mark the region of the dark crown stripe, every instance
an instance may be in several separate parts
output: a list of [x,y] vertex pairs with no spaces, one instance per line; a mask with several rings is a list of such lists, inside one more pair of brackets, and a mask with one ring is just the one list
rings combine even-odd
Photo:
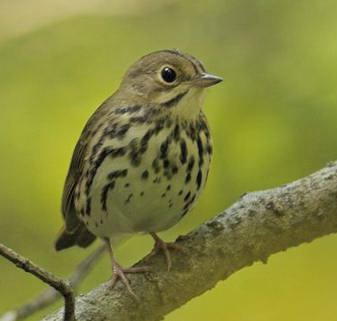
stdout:
[[160,104],[162,107],[167,108],[171,108],[178,104],[178,103],[188,92],[188,90],[184,92],[180,94],[179,94],[173,98],[167,101]]

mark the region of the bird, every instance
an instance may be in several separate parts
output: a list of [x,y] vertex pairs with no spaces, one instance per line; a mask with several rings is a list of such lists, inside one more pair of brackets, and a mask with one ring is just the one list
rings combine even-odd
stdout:
[[64,225],[56,238],[55,249],[59,251],[74,246],[87,248],[97,237],[105,242],[110,255],[112,267],[111,286],[120,279],[125,285],[130,293],[135,296],[125,273],[147,272],[147,267],[123,268],[115,259],[113,247],[121,240],[137,233],[148,234],[154,239],[155,244],[153,252],[164,251],[169,271],[172,265],[170,250],[179,247],[171,243],[167,243],[159,237],[157,233],[168,229],[180,221],[192,208],[204,188],[208,176],[213,150],[212,138],[207,120],[203,110],[205,95],[205,89],[221,82],[222,78],[206,72],[204,65],[195,57],[175,49],[166,49],[150,53],[142,57],[127,70],[116,92],[104,101],[92,115],[86,123],[74,150],[65,182],[62,198],[62,210]]

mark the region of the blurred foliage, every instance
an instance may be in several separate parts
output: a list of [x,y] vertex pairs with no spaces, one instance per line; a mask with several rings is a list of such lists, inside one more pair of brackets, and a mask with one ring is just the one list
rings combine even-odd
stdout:
[[[60,196],[73,147],[87,118],[102,101],[115,90],[126,68],[141,55],[162,48],[179,48],[203,60],[209,71],[225,77],[223,84],[210,90],[205,108],[214,134],[215,156],[206,191],[192,213],[177,226],[163,235],[167,239],[172,239],[180,233],[188,231],[228,206],[244,192],[272,187],[311,173],[337,157],[337,63],[336,20],[337,4],[335,0],[308,0],[292,1],[260,0],[191,1],[166,2],[154,10],[128,15],[82,15],[49,25],[22,36],[3,41],[0,46],[0,145],[1,151],[0,192],[0,240],[58,275],[68,275],[75,264],[89,252],[74,248],[61,253],[55,253],[52,246],[55,235],[62,223],[60,212]],[[306,245],[272,256],[267,265],[259,264],[237,273],[214,289],[167,316],[166,320],[260,321],[275,320],[337,320],[337,307],[335,303],[337,262],[336,255],[337,236],[329,236]],[[0,312],[17,306],[41,291],[44,285],[0,259]],[[122,264],[130,264],[150,250],[152,241],[147,237],[136,237],[117,251]],[[84,292],[110,277],[110,265],[105,257],[81,288]],[[28,320],[38,320],[45,312]]]

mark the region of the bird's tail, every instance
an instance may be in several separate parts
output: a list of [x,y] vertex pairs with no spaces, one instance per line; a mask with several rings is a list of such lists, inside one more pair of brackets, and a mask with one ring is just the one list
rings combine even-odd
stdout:
[[62,228],[55,242],[55,249],[58,251],[77,245],[78,246],[84,248],[88,247],[96,238],[96,236],[91,233],[85,226],[82,222],[76,229],[72,231],[68,231],[65,227]]

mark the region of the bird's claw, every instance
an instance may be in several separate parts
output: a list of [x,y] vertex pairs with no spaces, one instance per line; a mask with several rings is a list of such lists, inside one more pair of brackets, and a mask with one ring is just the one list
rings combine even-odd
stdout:
[[176,243],[172,242],[166,242],[164,241],[155,234],[151,232],[151,235],[155,241],[155,244],[153,249],[150,253],[146,258],[147,258],[151,257],[160,252],[163,252],[165,256],[167,264],[167,271],[170,271],[172,267],[172,262],[170,250],[175,250],[182,251],[183,249],[181,246]]
[[129,293],[133,296],[135,300],[139,301],[139,297],[135,294],[131,287],[130,282],[126,276],[127,273],[143,273],[148,272],[152,269],[151,268],[147,266],[139,266],[134,267],[126,268],[121,267],[117,262],[114,262],[113,268],[113,272],[109,287],[111,289],[114,287],[118,279],[120,279],[127,289]]

